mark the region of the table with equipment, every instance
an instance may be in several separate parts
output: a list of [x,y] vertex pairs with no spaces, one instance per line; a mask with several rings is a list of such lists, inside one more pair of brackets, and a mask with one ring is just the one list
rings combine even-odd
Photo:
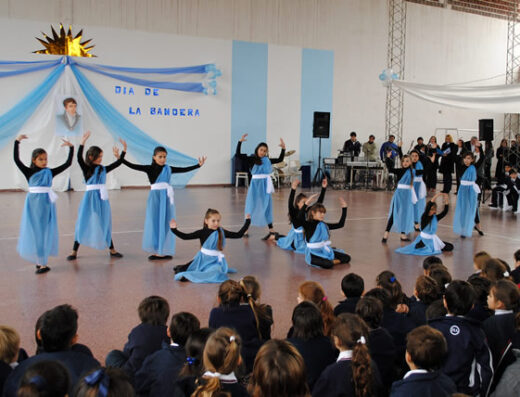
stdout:
[[359,175],[358,182],[362,183],[360,187],[368,190],[370,188],[375,190],[384,188],[385,170],[384,165],[380,160],[372,161],[367,161],[362,158],[354,157],[341,154],[336,158],[324,158],[323,163],[324,170],[329,176],[332,187],[336,189],[341,189],[346,188],[351,189],[355,189],[355,170],[363,171]]

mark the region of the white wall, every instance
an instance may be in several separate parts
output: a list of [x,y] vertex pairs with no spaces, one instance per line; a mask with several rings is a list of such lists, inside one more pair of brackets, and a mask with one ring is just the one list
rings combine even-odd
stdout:
[[[160,40],[191,41],[186,35],[229,40],[233,39],[266,42],[277,45],[329,49],[335,51],[332,138],[332,153],[341,146],[350,131],[355,129],[363,142],[371,132],[375,134],[380,142],[384,136],[385,91],[377,77],[386,64],[388,17],[387,1],[380,0],[200,0],[196,2],[185,0],[108,0],[104,1],[22,0],[6,0],[0,3],[0,17],[25,20],[41,21],[26,32],[17,29],[17,43],[11,44],[4,40],[0,45],[3,58],[20,56],[39,47],[33,37],[40,30],[48,31],[50,23],[73,23],[75,28],[84,28],[85,36],[95,38],[96,53],[103,55],[103,62],[119,64],[123,56],[135,65],[149,65],[146,54],[156,53]],[[503,74],[505,69],[506,21],[408,3],[406,67],[406,79],[412,81],[439,84],[458,83]],[[417,135],[430,136],[437,127],[477,128],[478,118],[495,117],[495,128],[501,128],[503,116],[441,107],[405,96],[404,130],[405,148]],[[276,126],[281,125],[275,116],[268,117],[268,138],[277,136]],[[201,152],[198,142],[187,141],[182,151],[194,155]],[[224,143],[229,136],[229,126],[223,122],[215,132]],[[200,173],[192,182],[203,183],[220,179],[210,175],[218,169],[212,166],[208,179]],[[125,33],[132,39],[129,43],[120,43],[115,39]],[[287,121],[283,128],[296,129],[298,122]],[[170,64],[176,58],[164,53],[164,64]],[[505,82],[503,77],[482,84]],[[292,91],[295,87],[292,81],[287,84]],[[183,36],[166,36],[161,33],[169,33]],[[1,24],[2,37],[7,37]],[[111,39],[111,32],[118,33]]]

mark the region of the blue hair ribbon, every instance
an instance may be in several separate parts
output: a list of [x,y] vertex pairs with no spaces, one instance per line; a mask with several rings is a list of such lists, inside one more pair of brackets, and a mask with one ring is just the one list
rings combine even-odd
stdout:
[[392,277],[389,278],[391,279],[389,279],[391,283],[393,283],[397,280],[396,279],[393,275]]
[[196,361],[196,358],[195,358],[188,356],[186,359],[186,361],[190,367],[191,366],[194,365]]
[[36,386],[37,390],[40,391],[44,390],[47,386],[47,380],[43,377],[39,375],[35,375],[29,379],[29,384]]
[[85,383],[90,386],[97,386],[99,387],[97,395],[99,397],[108,397],[108,391],[109,387],[110,379],[108,375],[106,375],[105,370],[102,368],[95,371],[89,375],[84,378]]

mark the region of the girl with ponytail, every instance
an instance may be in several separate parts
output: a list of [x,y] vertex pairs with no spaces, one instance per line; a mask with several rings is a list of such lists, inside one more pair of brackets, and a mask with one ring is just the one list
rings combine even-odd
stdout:
[[16,394],[17,397],[64,397],[68,395],[70,385],[70,381],[68,371],[63,365],[56,361],[41,361],[34,364],[28,368],[23,376]]
[[357,315],[349,313],[343,313],[338,316],[333,325],[331,333],[334,343],[340,352],[336,363],[330,365],[323,372],[315,385],[312,395],[332,397],[338,396],[350,396],[361,397],[376,396],[380,394],[381,385],[377,368],[371,360],[367,344],[369,330],[364,321]]
[[271,328],[273,324],[273,316],[272,307],[267,304],[263,304],[259,303],[261,292],[261,288],[257,279],[253,275],[243,277],[240,281],[240,284],[243,288],[246,294],[246,300],[254,312],[259,328],[260,338],[263,340],[267,340],[271,339]]
[[233,232],[220,227],[221,218],[220,214],[217,210],[209,208],[206,212],[203,224],[203,228],[191,233],[185,233],[178,230],[176,221],[173,218],[170,222],[171,231],[178,237],[184,240],[199,239],[201,244],[201,249],[190,262],[184,265],[174,266],[175,280],[185,281],[189,281],[197,283],[220,283],[228,279],[227,273],[236,273],[236,269],[230,268],[222,251],[225,245],[225,238],[232,238],[236,239],[241,238],[247,230],[251,222],[249,214],[246,217],[245,223],[238,232]]
[[247,390],[238,381],[235,375],[235,371],[241,363],[242,359],[240,354],[241,342],[240,336],[235,333],[231,328],[218,328],[217,331],[209,336],[204,349],[203,358],[204,372],[201,378],[197,381],[198,385],[191,397],[215,397],[225,395],[232,397],[237,397],[248,396]]
[[330,336],[331,328],[335,318],[332,306],[329,301],[322,286],[318,283],[313,281],[306,281],[299,286],[298,303],[305,301],[309,301],[315,303],[318,307],[322,316],[324,329],[324,335]]

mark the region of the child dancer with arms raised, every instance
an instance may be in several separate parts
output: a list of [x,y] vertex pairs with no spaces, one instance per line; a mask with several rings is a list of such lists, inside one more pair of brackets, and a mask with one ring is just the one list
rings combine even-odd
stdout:
[[423,180],[424,171],[424,167],[417,150],[411,150],[410,157],[412,162],[413,170],[413,188],[417,198],[417,202],[413,204],[414,210],[414,223],[415,231],[420,231],[420,220],[425,208],[426,204],[426,186]]
[[263,142],[259,143],[255,149],[254,155],[250,156],[241,153],[241,145],[246,139],[248,134],[243,134],[237,145],[236,153],[236,157],[246,161],[251,170],[252,178],[246,199],[245,214],[251,214],[251,221],[253,225],[263,227],[267,225],[269,229],[269,233],[262,239],[267,240],[273,240],[276,236],[272,222],[273,220],[272,199],[271,195],[274,191],[274,187],[270,175],[272,172],[272,165],[283,161],[285,154],[285,142],[280,138],[281,153],[277,159],[270,159],[268,156],[268,148],[267,144]]
[[397,176],[398,182],[397,188],[392,198],[387,225],[382,240],[383,244],[387,242],[390,231],[396,231],[401,233],[401,241],[411,241],[406,235],[414,230],[414,204],[418,201],[413,187],[414,177],[411,158],[407,155],[403,156],[401,162],[402,168],[398,169],[395,168],[389,152],[386,159],[386,165],[390,173],[394,173]]
[[154,151],[151,165],[140,165],[131,163],[124,159],[122,163],[135,170],[145,172],[150,180],[151,188],[147,202],[146,215],[143,236],[143,250],[152,253],[148,258],[150,260],[160,260],[171,259],[175,251],[175,242],[174,235],[170,233],[170,222],[175,216],[174,195],[173,188],[170,184],[171,174],[188,172],[196,169],[200,167],[205,163],[206,157],[204,156],[199,158],[198,164],[187,167],[175,167],[166,165],[167,157],[167,149],[161,146],[157,146]]
[[[432,255],[438,255],[443,251],[445,252],[453,250],[453,245],[447,242],[443,242],[436,234],[438,222],[447,215],[449,208],[449,198],[447,194],[438,193],[427,204],[421,219],[421,232],[412,243],[404,247],[396,249],[396,252],[404,254],[417,255],[423,255],[427,256]],[[444,198],[444,208],[442,212],[437,214],[437,210],[436,199],[442,194]]]
[[198,283],[220,283],[228,280],[227,273],[236,273],[235,269],[229,268],[225,257],[222,251],[225,245],[225,238],[233,238],[237,239],[242,238],[249,226],[251,221],[249,215],[246,216],[245,222],[241,229],[237,232],[233,232],[220,227],[221,217],[218,211],[210,208],[206,211],[203,228],[191,233],[184,233],[177,229],[177,222],[173,219],[170,221],[171,231],[178,237],[184,240],[199,239],[201,244],[201,248],[192,261],[185,265],[179,265],[174,268],[175,276],[175,280],[186,281],[190,281]]
[[[304,193],[300,193],[295,197],[297,185],[301,182],[298,180],[294,180],[291,186],[291,190],[288,201],[289,211],[288,215],[291,223],[291,228],[287,236],[282,236],[277,239],[277,245],[282,249],[294,251],[298,253],[305,253],[305,248],[306,246],[303,234],[303,228],[299,220],[299,212],[305,203],[307,197]],[[320,195],[317,201],[319,203],[323,203],[324,198],[327,186],[327,179],[325,178],[322,182],[322,187]]]
[[78,212],[78,217],[75,230],[75,239],[72,252],[67,258],[67,260],[76,260],[80,243],[98,249],[104,249],[109,248],[111,257],[119,258],[123,255],[115,250],[111,234],[112,229],[111,212],[106,185],[106,174],[107,174],[122,164],[126,151],[127,146],[125,141],[119,140],[123,146],[123,151],[120,156],[118,147],[113,147],[113,154],[118,160],[105,167],[101,164],[103,157],[103,151],[97,146],[91,146],[87,151],[85,158],[83,160],[83,153],[84,145],[92,133],[88,130],[81,139],[77,154],[78,162],[82,170],[86,184],[86,191],[81,202]]
[[331,243],[330,238],[330,230],[343,228],[347,214],[347,204],[343,198],[339,196],[339,199],[342,209],[341,217],[338,223],[326,223],[324,220],[326,209],[322,204],[318,203],[311,206],[308,211],[308,219],[304,219],[307,212],[307,207],[314,199],[316,195],[313,195],[306,200],[299,214],[300,222],[304,230],[306,244],[305,253],[305,259],[307,264],[327,269],[331,269],[336,264],[350,262],[351,257],[341,250],[333,249],[330,247]]
[[19,147],[20,141],[29,137],[22,134],[16,138],[14,146],[14,162],[29,182],[29,191],[26,197],[20,228],[20,234],[17,249],[21,257],[36,264],[36,274],[42,274],[50,270],[47,264],[49,256],[58,256],[58,231],[55,202],[58,196],[51,189],[53,177],[64,171],[72,164],[73,146],[69,141],[63,139],[63,146],[69,146],[69,153],[66,162],[55,168],[47,168],[47,152],[41,148],[33,149],[30,167],[24,166],[19,157]]
[[477,169],[484,159],[482,155],[474,165],[475,157],[473,153],[469,152],[463,156],[463,173],[460,182],[460,186],[458,190],[456,206],[453,224],[453,229],[455,233],[461,235],[462,238],[471,237],[473,228],[482,236],[484,234],[480,227],[480,221],[478,208],[479,204],[478,196],[480,193],[480,189],[476,182],[477,178]]

